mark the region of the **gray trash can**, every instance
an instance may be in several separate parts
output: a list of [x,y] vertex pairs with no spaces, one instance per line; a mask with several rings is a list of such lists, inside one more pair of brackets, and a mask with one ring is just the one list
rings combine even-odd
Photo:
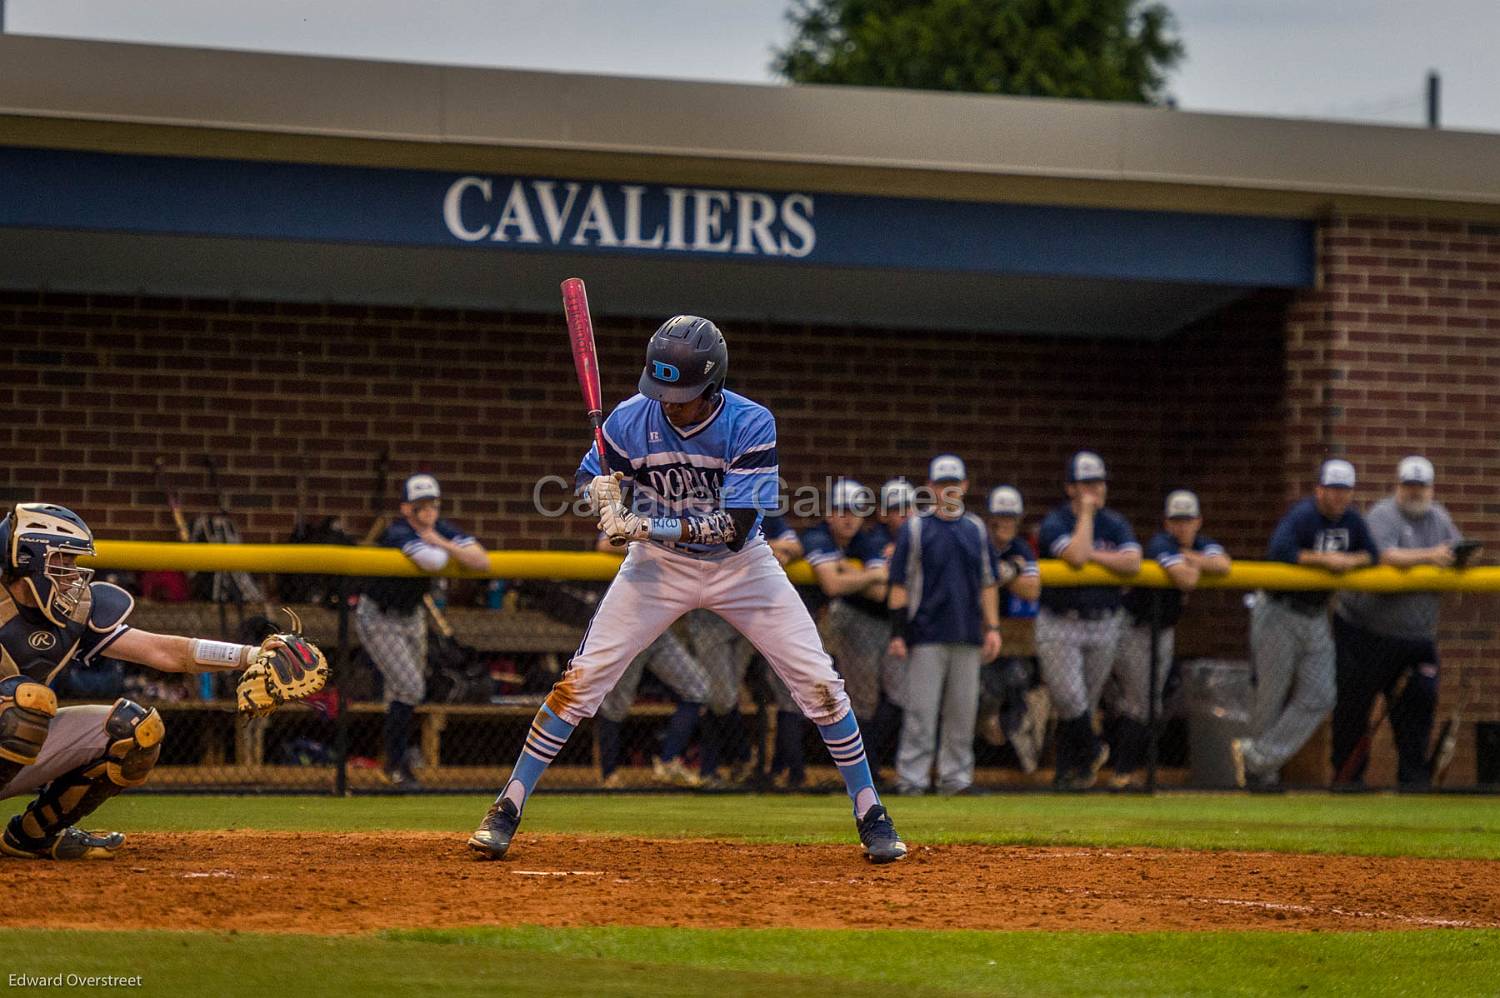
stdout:
[[1231,788],[1235,786],[1235,776],[1230,754],[1230,741],[1248,733],[1252,697],[1252,670],[1249,662],[1236,660],[1199,659],[1184,663],[1184,691],[1188,715],[1191,782],[1193,786],[1207,788]]

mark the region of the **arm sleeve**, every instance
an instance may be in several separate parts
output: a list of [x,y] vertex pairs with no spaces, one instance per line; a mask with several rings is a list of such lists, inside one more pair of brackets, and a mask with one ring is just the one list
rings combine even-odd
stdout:
[[907,563],[910,551],[910,529],[909,524],[904,524],[895,539],[895,546],[888,567],[888,580],[891,585],[906,585],[907,577]]
[[774,417],[766,409],[756,409],[736,426],[732,436],[722,491],[722,504],[725,509],[776,509],[779,470]]
[[1380,548],[1395,547],[1399,545],[1401,530],[1400,516],[1393,506],[1377,505],[1364,520],[1369,534]]
[[1444,532],[1446,542],[1452,544],[1462,540],[1462,534],[1445,508],[1440,506],[1438,508]]
[[91,603],[88,624],[81,638],[78,652],[81,662],[89,663],[129,629],[126,619],[134,608],[134,598],[122,588],[107,582],[92,582],[90,588]]
[[[1142,547],[1137,540],[1129,523],[1124,517],[1110,510],[1110,516],[1103,518],[1105,529],[1105,539],[1112,541],[1116,546],[1116,550],[1129,550],[1133,548],[1138,550]],[[1096,519],[1096,533],[1098,528]]]
[[1268,559],[1293,564],[1297,564],[1301,550],[1298,537],[1298,517],[1295,510],[1283,517],[1274,531],[1268,546]]
[[433,572],[438,571],[445,567],[449,559],[448,552],[427,543],[418,538],[414,538],[404,544],[401,549],[403,554],[419,568],[427,572]]
[[438,533],[456,546],[462,547],[478,544],[477,539],[460,531],[455,525],[443,520],[439,520],[435,527]]
[[805,559],[812,565],[841,560],[844,554],[834,545],[831,535],[826,528],[820,526],[804,531],[801,537]]
[[1044,519],[1040,528],[1039,541],[1041,548],[1053,557],[1057,557],[1060,553],[1071,542],[1071,533],[1060,514],[1054,511],[1048,513]]
[[737,508],[728,511],[735,530],[735,538],[725,543],[730,551],[740,551],[749,539],[754,529],[759,513],[754,509],[743,509]]
[[865,527],[856,537],[850,548],[850,555],[862,562],[865,567],[878,567],[887,564],[884,549],[885,543],[882,532]]
[[1352,532],[1354,540],[1353,549],[1365,551],[1369,554],[1373,564],[1379,564],[1381,545],[1377,543],[1363,517],[1355,513]]
[[776,515],[767,515],[762,518],[761,528],[768,541],[781,541],[790,539],[797,540],[797,535],[787,524],[784,518]]
[[1039,568],[1035,554],[1028,543],[1017,536],[1012,542],[1014,553],[1020,556],[1025,562],[1025,566],[1022,571],[1021,575],[1040,576]]
[[1144,553],[1146,558],[1155,560],[1164,569],[1182,563],[1183,557],[1178,546],[1169,535],[1156,535],[1148,544]]

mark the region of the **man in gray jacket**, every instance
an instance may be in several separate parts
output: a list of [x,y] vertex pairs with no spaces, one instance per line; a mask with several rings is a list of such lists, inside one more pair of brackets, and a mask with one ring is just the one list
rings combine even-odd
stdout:
[[[1405,789],[1423,789],[1431,783],[1427,760],[1438,689],[1439,663],[1436,640],[1440,596],[1434,592],[1382,594],[1341,592],[1333,619],[1336,654],[1337,700],[1332,719],[1332,762],[1337,781],[1349,786],[1361,784],[1367,758],[1350,759],[1368,726],[1372,704],[1378,693],[1386,697],[1398,754],[1398,783]],[[1453,566],[1460,534],[1444,507],[1433,501],[1435,469],[1425,457],[1411,456],[1398,463],[1396,492],[1373,505],[1365,519],[1381,554],[1380,563],[1402,568],[1420,565]]]

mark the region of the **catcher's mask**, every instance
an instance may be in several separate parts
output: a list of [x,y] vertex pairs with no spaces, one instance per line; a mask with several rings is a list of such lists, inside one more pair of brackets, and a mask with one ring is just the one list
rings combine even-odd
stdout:
[[20,503],[0,523],[0,573],[7,579],[24,582],[43,615],[56,626],[63,627],[86,595],[94,570],[75,565],[79,556],[95,554],[92,532],[80,516],[65,507],[44,503]]

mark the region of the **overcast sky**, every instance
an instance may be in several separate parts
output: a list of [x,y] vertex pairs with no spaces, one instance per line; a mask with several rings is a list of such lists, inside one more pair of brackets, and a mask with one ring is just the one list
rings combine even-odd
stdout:
[[[790,0],[298,0],[2,0],[6,31],[169,44],[324,54],[393,60],[770,83],[770,53],[789,33],[782,15]],[[1443,79],[1443,126],[1500,132],[1500,62],[1494,51],[1500,35],[1500,0],[1171,0],[1188,55],[1171,80],[1171,89],[1183,109],[1421,124],[1425,117],[1424,79],[1431,68]]]

